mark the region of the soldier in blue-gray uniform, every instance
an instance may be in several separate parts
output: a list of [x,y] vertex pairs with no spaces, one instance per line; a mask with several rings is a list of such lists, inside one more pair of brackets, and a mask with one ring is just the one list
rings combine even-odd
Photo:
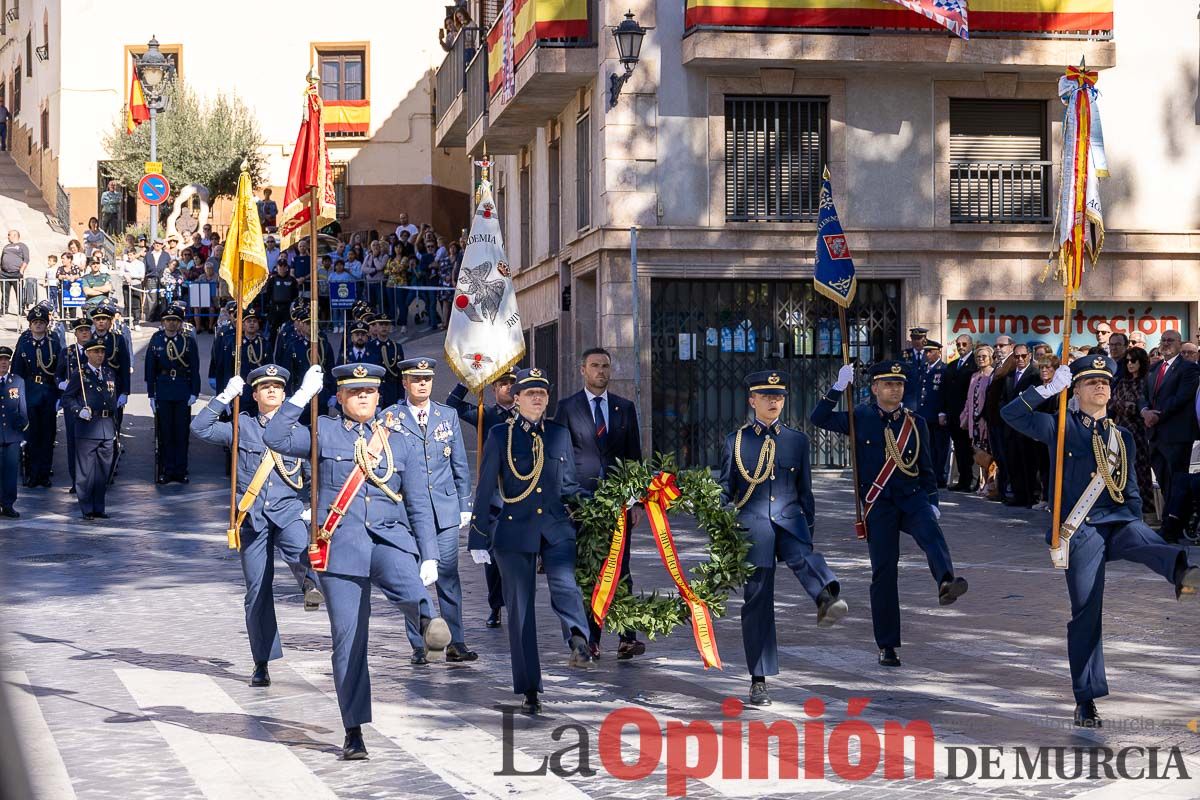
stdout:
[[[236,340],[234,327],[226,322],[219,322],[215,332],[210,353],[208,369],[208,384],[213,394],[217,393],[219,387],[227,383],[232,374],[234,344]],[[231,318],[236,312],[236,301],[229,301],[225,306],[226,315]]]
[[[378,390],[384,369],[372,364],[347,364],[334,369],[340,414],[318,418],[319,462],[318,466],[319,496],[317,510],[329,546],[321,582],[332,629],[334,680],[346,735],[342,757],[348,761],[367,757],[360,726],[371,721],[370,684],[367,663],[371,584],[378,586],[386,597],[406,611],[421,609],[420,624],[428,660],[441,660],[450,641],[449,627],[434,612],[426,587],[438,578],[438,552],[434,516],[418,451],[402,439],[410,435],[400,421],[378,409]],[[296,424],[308,411],[310,400],[325,388],[325,379],[320,365],[310,366],[297,391],[270,420],[262,436],[267,447],[283,455],[303,458],[310,453],[310,432]]]
[[[401,362],[406,400],[387,409],[402,423],[410,434],[406,439],[418,452],[425,469],[428,491],[434,512],[439,551],[437,591],[441,612],[450,629],[452,641],[445,653],[449,662],[475,661],[478,655],[467,647],[462,622],[462,592],[458,566],[460,534],[470,523],[472,495],[465,445],[457,416],[450,407],[431,401],[436,360],[428,357],[418,357]],[[408,638],[413,647],[412,664],[427,663],[414,616],[409,616],[406,622]]]
[[250,686],[270,686],[268,662],[282,657],[272,588],[274,573],[274,551],[277,547],[303,594],[305,611],[316,611],[323,599],[308,560],[309,528],[302,516],[306,462],[271,452],[263,442],[263,431],[284,401],[289,374],[277,365],[266,364],[251,371],[245,381],[239,376],[231,377],[225,388],[198,413],[190,427],[198,439],[230,448],[233,440],[233,423],[220,421],[222,416],[230,413],[232,401],[248,387],[253,394],[256,411],[240,411],[238,429],[238,483],[239,507],[243,498],[253,497],[253,503],[242,518],[237,541],[246,588],[244,605],[247,631],[255,667]]
[[[855,448],[866,533],[872,569],[870,593],[874,633],[881,666],[901,666],[896,650],[901,644],[901,626],[898,584],[899,537],[901,530],[913,537],[925,554],[933,578],[937,582],[939,604],[948,606],[968,590],[967,580],[955,576],[949,549],[938,523],[940,516],[937,486],[931,455],[931,439],[925,421],[902,404],[907,378],[904,364],[898,361],[883,361],[873,366],[870,372],[873,401],[855,406]],[[854,383],[854,366],[842,366],[837,381],[811,412],[811,422],[821,429],[849,434],[849,412],[836,411],[843,391]]]
[[[535,714],[542,710],[538,695],[542,690],[535,610],[537,557],[541,556],[553,608],[559,618],[570,653],[569,666],[590,668],[592,659],[587,640],[588,628],[581,593],[575,578],[576,536],[566,503],[584,494],[576,480],[572,443],[568,428],[544,418],[551,384],[544,370],[533,367],[518,372],[515,387],[518,415],[491,430],[486,440],[470,526],[468,547],[475,563],[487,563],[494,558],[500,569],[508,618],[514,692],[523,696],[522,713]],[[490,509],[497,495],[503,505],[493,530],[489,527]]]
[[[245,385],[242,394],[240,411],[254,416],[257,412],[257,407],[252,386],[248,383],[250,374],[256,370],[271,363],[272,346],[269,337],[262,332],[266,317],[253,305],[243,312],[243,338],[241,351],[240,376]],[[223,356],[217,366],[217,386],[227,386],[234,376],[234,362],[233,345],[236,340],[231,332],[228,344],[228,353]],[[225,330],[235,331],[234,325],[228,325]]]
[[946,364],[942,360],[942,344],[933,340],[926,340],[924,347],[925,365],[917,380],[918,392],[914,407],[917,413],[925,422],[930,434],[934,472],[938,488],[946,488],[950,441],[950,431],[946,408],[945,394],[947,374]]
[[[511,369],[506,371],[491,384],[497,401],[484,407],[482,431],[486,433],[496,426],[506,422],[516,414],[513,390],[517,374]],[[488,593],[489,615],[485,622],[485,627],[493,629],[501,626],[501,610],[504,605],[502,585],[499,568],[493,559],[484,565],[485,579]],[[474,427],[479,424],[478,405],[466,401],[468,391],[466,386],[460,383],[451,391],[446,400],[446,405],[456,411],[461,422]],[[497,496],[490,507],[489,530],[493,530],[502,505]]]
[[[114,305],[106,302],[99,305],[91,314],[93,325],[92,340],[103,342],[106,353],[106,362],[115,374],[118,394],[127,400],[131,390],[131,373],[132,355],[125,338],[114,329],[114,318],[118,312]],[[118,428],[120,423],[120,414],[118,414]]]
[[47,309],[39,305],[31,309],[27,316],[30,328],[20,336],[14,355],[12,366],[13,372],[24,379],[27,394],[26,398],[29,420],[25,453],[26,467],[25,484],[27,488],[50,487],[56,431],[57,405],[60,395],[57,385],[57,372],[63,349],[57,338],[47,333],[50,315]]
[[85,346],[87,363],[82,366],[82,372],[70,376],[63,400],[64,415],[73,419],[76,455],[75,488],[82,515],[85,520],[108,519],[105,502],[106,491],[115,453],[114,444],[116,437],[116,413],[122,406],[121,397],[117,390],[116,376],[106,362],[107,356],[103,341],[89,341]]
[[747,529],[751,547],[747,559],[756,567],[745,586],[741,621],[747,668],[751,675],[750,703],[763,706],[772,704],[766,686],[766,676],[779,674],[774,597],[776,562],[785,562],[817,606],[817,625],[831,627],[848,612],[847,603],[839,598],[840,584],[820,553],[814,551],[812,537],[815,521],[815,507],[811,482],[809,437],[801,431],[783,425],[780,419],[787,396],[787,379],[780,371],[764,371],[747,375],[746,382],[753,419],[725,438],[720,483],[724,502],[734,506],[740,524]]
[[159,485],[175,481],[188,484],[188,452],[191,409],[200,392],[200,350],[193,335],[180,331],[188,309],[180,303],[174,303],[161,315],[162,329],[153,335],[147,349],[144,375],[151,406],[154,412],[159,456],[159,473],[155,478]]
[[405,360],[403,347],[391,339],[393,323],[391,317],[383,313],[378,313],[367,320],[371,338],[367,345],[375,354],[374,363],[379,363],[385,368],[386,372],[380,387],[382,407],[387,407],[399,401],[403,395],[401,384],[402,380],[399,364]]
[[26,386],[24,378],[11,372],[13,350],[9,347],[0,345],[0,516],[19,519],[20,515],[14,508],[18,490],[21,451],[26,441],[26,432],[29,425],[26,396]]
[[[369,323],[364,319],[355,319],[348,325],[348,333],[349,341],[346,346],[345,355],[338,358],[339,365],[345,363],[372,363],[382,366],[379,348],[370,346]],[[381,403],[383,394],[381,390]]]
[[[292,386],[288,388],[293,392],[298,389],[301,378],[310,369],[310,342],[308,337],[310,330],[310,312],[308,304],[298,306],[295,312],[295,325],[281,353],[277,353],[276,363],[288,369],[292,376]],[[323,377],[325,384],[318,397],[319,409],[323,412],[330,410],[335,397],[335,386],[331,370],[335,365],[334,353],[326,337],[318,333],[318,344]],[[308,425],[308,417],[304,416],[301,420],[302,424]]]
[[1062,546],[1051,553],[1055,566],[1064,567],[1072,614],[1067,629],[1067,647],[1075,702],[1074,724],[1080,727],[1099,727],[1103,724],[1093,701],[1108,694],[1102,647],[1102,610],[1106,561],[1127,560],[1145,565],[1173,584],[1177,598],[1195,595],[1200,585],[1200,568],[1189,563],[1186,549],[1167,543],[1143,522],[1143,510],[1135,476],[1131,476],[1135,462],[1135,442],[1132,434],[1109,419],[1107,410],[1116,363],[1105,355],[1087,355],[1059,368],[1049,383],[1028,388],[1001,410],[1002,417],[1014,430],[1039,441],[1056,453],[1058,432],[1057,415],[1035,411],[1045,401],[1072,386],[1080,410],[1068,412],[1064,442],[1062,489]]
[[[91,339],[92,329],[90,319],[84,314],[72,324],[74,338],[75,342],[63,348],[58,364],[56,377],[60,403],[72,381],[78,380],[81,370],[88,360],[84,349]],[[75,416],[64,413],[64,425],[67,447],[68,472],[71,484],[67,491],[71,494],[76,494],[76,459]]]

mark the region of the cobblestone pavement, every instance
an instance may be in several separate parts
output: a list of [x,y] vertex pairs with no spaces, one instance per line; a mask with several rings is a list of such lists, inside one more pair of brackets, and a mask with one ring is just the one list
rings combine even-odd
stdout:
[[[687,631],[650,643],[645,657],[617,663],[613,636],[595,670],[571,673],[543,588],[538,610],[546,684],[544,717],[513,719],[506,735],[501,704],[512,704],[506,632],[485,630],[486,602],[481,569],[462,556],[469,643],[482,654],[476,664],[411,666],[401,615],[376,593],[370,653],[376,719],[366,730],[369,762],[339,762],[342,735],[331,681],[329,632],[324,613],[306,614],[281,564],[275,575],[285,658],[272,664],[273,686],[256,690],[246,685],[252,668],[242,621],[242,581],[238,561],[223,543],[228,486],[217,449],[193,442],[191,486],[154,487],[147,410],[139,397],[126,421],[127,452],[106,523],[84,523],[65,487],[64,447],[58,448],[55,489],[21,493],[22,520],[4,523],[2,683],[33,778],[44,798],[387,797],[662,797],[669,791],[667,764],[717,763],[714,775],[685,782],[690,797],[919,796],[1127,798],[1200,797],[1200,740],[1195,685],[1200,669],[1199,603],[1176,603],[1170,585],[1133,564],[1110,564],[1105,626],[1110,696],[1099,703],[1107,726],[1096,733],[1074,730],[1064,635],[1068,606],[1063,579],[1051,569],[1041,538],[1046,515],[1010,510],[974,497],[945,494],[943,523],[959,572],[971,581],[971,591],[952,608],[941,609],[923,558],[910,539],[903,544],[904,668],[888,671],[875,664],[868,604],[869,565],[864,545],[853,539],[848,481],[840,475],[817,476],[818,544],[839,576],[852,612],[833,630],[816,629],[814,608],[785,570],[778,577],[777,602],[782,674],[772,680],[773,707],[742,712],[738,720],[751,736],[755,722],[792,723],[801,730],[799,779],[789,777],[776,745],[769,748],[766,779],[737,779],[738,748],[686,742],[674,734],[663,744],[626,728],[621,751],[626,765],[644,756],[654,772],[635,782],[614,777],[601,755],[600,723],[615,709],[642,709],[660,724],[708,720],[722,731],[722,700],[747,691],[735,597],[716,629],[725,669],[704,671]],[[927,720],[934,730],[934,780],[915,780],[911,741],[902,779],[888,779],[874,747],[886,744],[885,723]],[[1074,780],[1076,751],[1159,746],[1155,770],[1168,780],[1089,778],[1087,755],[1082,776]],[[642,524],[633,533],[635,581],[639,589],[667,589],[669,582]],[[1017,748],[1065,748],[1065,773],[1057,773],[1052,749],[1045,780],[1023,779]],[[687,561],[702,552],[703,535],[678,519],[675,534]],[[558,750],[559,775],[496,774],[531,771]],[[1151,770],[1147,751],[1129,754],[1125,774]],[[811,728],[814,697],[824,702],[824,740]],[[846,720],[864,720],[871,735],[846,741]],[[850,766],[866,759],[865,777],[853,780],[838,753],[848,748]],[[810,749],[831,754],[822,771],[804,761]],[[743,753],[741,775],[751,774],[754,761]],[[997,764],[984,779],[988,745]],[[505,740],[514,748],[505,771]]]

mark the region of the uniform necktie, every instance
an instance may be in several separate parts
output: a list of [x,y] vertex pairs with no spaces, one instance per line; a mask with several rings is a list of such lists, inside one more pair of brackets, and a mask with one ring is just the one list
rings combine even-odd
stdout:
[[418,421],[423,433],[426,429],[426,411],[423,409],[417,411]]
[[602,404],[604,400],[600,397],[593,398],[596,436],[598,440],[603,441],[607,431]]

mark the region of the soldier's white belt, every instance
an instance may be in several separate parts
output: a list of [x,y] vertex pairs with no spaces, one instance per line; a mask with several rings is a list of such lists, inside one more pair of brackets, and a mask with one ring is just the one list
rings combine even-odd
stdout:
[[[1069,565],[1069,540],[1085,521],[1095,504],[1106,489],[1105,479],[1098,469],[1095,474],[1060,527],[1059,549],[1051,548],[1051,557],[1055,567],[1065,570]],[[1116,466],[1120,453],[1120,442],[1118,429],[1114,424],[1109,430],[1107,453],[1110,471]]]

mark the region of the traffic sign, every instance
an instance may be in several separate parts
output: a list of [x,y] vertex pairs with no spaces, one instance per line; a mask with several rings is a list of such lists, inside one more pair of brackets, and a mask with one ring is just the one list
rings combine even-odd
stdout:
[[160,175],[163,174],[163,162],[151,161],[146,161],[144,164],[144,172],[148,174],[156,174]]
[[151,205],[156,206],[165,202],[170,193],[170,184],[164,176],[157,174],[147,174],[142,177],[138,185],[138,193],[142,200]]

